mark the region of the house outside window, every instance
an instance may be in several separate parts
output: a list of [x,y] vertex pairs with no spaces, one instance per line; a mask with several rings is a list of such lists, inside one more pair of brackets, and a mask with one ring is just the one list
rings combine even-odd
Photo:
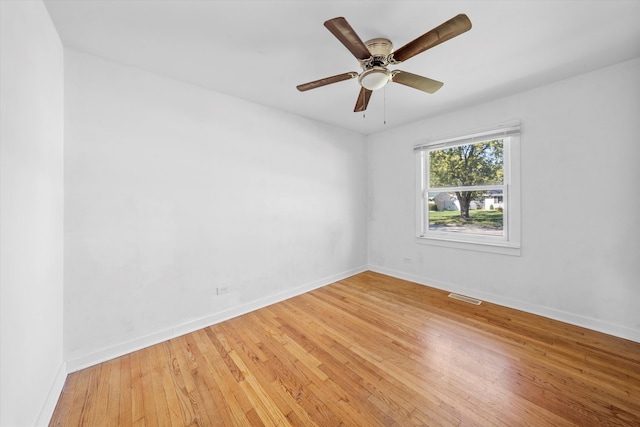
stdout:
[[417,172],[417,198],[416,207],[417,239],[418,243],[519,255],[520,241],[520,124],[516,121],[461,136],[422,143],[415,147]]

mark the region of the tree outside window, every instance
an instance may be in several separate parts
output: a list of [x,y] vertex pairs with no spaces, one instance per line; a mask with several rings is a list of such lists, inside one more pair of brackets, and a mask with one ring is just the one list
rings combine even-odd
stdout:
[[462,188],[470,188],[475,186],[500,185],[504,184],[503,153],[503,138],[479,143],[469,144],[429,151],[429,187],[458,188],[454,192],[459,203],[460,219],[471,222],[470,209],[472,201],[479,201],[489,194],[485,191],[478,191],[462,190]]

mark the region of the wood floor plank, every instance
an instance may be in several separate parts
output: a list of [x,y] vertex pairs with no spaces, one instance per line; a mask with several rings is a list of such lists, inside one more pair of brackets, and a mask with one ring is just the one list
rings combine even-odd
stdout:
[[59,399],[58,403],[51,418],[50,423],[51,426],[63,426],[66,421],[70,419],[70,413],[73,408],[73,404],[79,394],[85,395],[86,391],[86,384],[83,380],[87,377],[82,375],[74,375],[72,376],[68,376],[64,385],[62,393],[67,399]]
[[172,389],[179,408],[180,417],[183,425],[197,425],[199,415],[193,404],[185,383],[179,363],[175,355],[174,344],[174,340],[165,341],[164,352],[165,364],[168,364],[168,368],[170,379],[164,379],[164,383],[171,382],[165,386]]
[[78,406],[79,412],[79,418],[78,425],[94,425],[99,419],[98,399],[100,380],[100,373],[102,365],[87,368],[88,378],[87,391],[83,399],[82,406]]
[[[203,357],[194,339],[194,334],[188,334],[179,338],[183,344],[185,353],[188,359],[191,363],[190,374],[196,388],[193,395],[198,399],[199,406],[204,414],[208,414],[209,424],[207,425],[218,426],[225,425],[225,421],[229,423],[229,418],[225,412],[220,410],[221,401],[216,402],[215,398],[220,396],[219,390],[213,379],[209,374],[206,361]],[[210,393],[212,389],[216,390],[216,397]]]
[[215,417],[215,413],[208,412],[208,396],[202,396],[193,375],[199,368],[192,356],[187,344],[184,339],[184,335],[169,341],[171,345],[172,353],[172,357],[173,377],[180,391],[179,396],[182,404],[182,408],[187,415],[187,425],[214,425],[210,417]]
[[142,391],[145,410],[145,424],[150,425],[165,426],[170,425],[169,413],[166,409],[166,399],[161,385],[158,381],[158,376],[156,375],[156,362],[153,354],[155,351],[150,347],[142,350],[141,364],[142,376]]
[[[220,330],[221,325],[214,325],[216,326],[204,329],[207,340],[202,342],[203,347],[208,347],[211,360],[209,365],[221,390],[232,399],[229,405],[229,411],[237,411],[236,401],[247,419],[250,419],[250,413],[255,413],[252,404],[242,390],[239,382],[245,380],[238,373],[229,369],[223,357],[219,352],[219,342],[215,334],[215,330]],[[241,415],[234,412],[234,416],[239,417]],[[224,354],[227,354],[225,349]]]
[[254,339],[259,340],[259,348],[266,359],[263,361],[249,355],[244,362],[258,372],[263,382],[272,384],[274,392],[279,398],[288,403],[286,405],[291,411],[286,414],[288,418],[303,421],[305,426],[315,424],[308,411],[312,412],[317,408],[307,405],[307,399],[299,400],[307,392],[307,388],[311,381],[309,371],[305,371],[304,367],[295,365],[289,356],[288,349],[281,345],[275,345],[269,339],[269,332],[262,328],[254,328]]
[[132,353],[131,354],[131,417],[132,425],[145,425],[146,414],[145,410],[151,411],[151,408],[145,408],[143,393],[142,379],[143,375],[143,363],[141,360],[144,355],[143,350]]
[[251,408],[251,405],[249,401],[243,406],[237,396],[244,397],[244,394],[240,393],[240,388],[230,374],[225,375],[225,371],[215,352],[211,350],[208,338],[205,332],[201,331],[202,339],[198,344],[202,351],[202,356],[211,378],[215,381],[215,385],[212,385],[211,391],[216,395],[219,401],[225,403],[223,410],[227,412],[228,421],[227,425],[240,426],[251,425],[246,414]]
[[120,380],[122,368],[121,369],[122,358],[116,358],[104,363],[105,366],[109,366],[108,373],[109,371],[109,376],[103,379],[107,382],[108,392],[106,398],[106,410],[104,416],[107,421],[110,425],[118,425],[119,421],[120,407],[120,393],[121,387]]
[[282,409],[275,405],[273,400],[265,389],[268,384],[261,384],[256,377],[253,372],[249,370],[241,359],[234,350],[230,350],[229,355],[244,375],[244,381],[241,382],[241,386],[252,403],[254,408],[266,426],[272,426],[287,425],[288,423],[285,413],[289,413],[289,408],[284,408],[284,414]]
[[186,424],[178,396],[172,377],[172,369],[169,346],[167,342],[164,342],[152,347],[148,350],[156,352],[154,356],[155,364],[154,366],[157,385],[161,390],[157,394],[164,397],[163,399],[166,406],[166,414],[168,414],[168,421],[171,426],[181,426]]
[[131,364],[131,355],[127,354],[119,358],[120,360],[120,382],[117,389],[118,393],[119,404],[118,421],[116,425],[124,426],[133,425],[132,412],[132,407]]
[[462,426],[640,426],[640,344],[486,302],[478,306],[448,298],[446,292],[368,271],[247,314],[68,375],[50,426],[216,426]]

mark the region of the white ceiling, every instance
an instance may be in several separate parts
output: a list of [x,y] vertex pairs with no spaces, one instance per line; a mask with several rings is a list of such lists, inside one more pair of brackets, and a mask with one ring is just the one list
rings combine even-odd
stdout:
[[[468,105],[493,99],[640,56],[640,1],[323,1],[109,0],[45,0],[46,5],[65,46],[237,97],[367,134]],[[470,31],[391,68],[404,70],[445,82],[444,88],[432,95],[393,83],[373,94],[365,117],[353,111],[359,88],[356,78],[302,93],[296,90],[295,85],[350,71],[360,71],[356,58],[322,25],[328,19],[343,15],[364,41],[377,37],[388,37],[398,48],[459,13],[466,13],[474,25]]]

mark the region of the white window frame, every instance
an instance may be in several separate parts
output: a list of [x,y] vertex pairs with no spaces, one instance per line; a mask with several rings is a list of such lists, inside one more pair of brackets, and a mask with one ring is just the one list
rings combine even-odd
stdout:
[[[521,247],[520,232],[520,120],[512,121],[469,132],[463,135],[424,141],[414,146],[416,165],[416,242],[422,244],[519,256]],[[478,190],[501,189],[503,193],[503,236],[495,236],[467,233],[458,233],[429,230],[428,221],[428,192],[467,190]],[[470,187],[451,187],[443,188],[429,187],[429,152],[435,150],[485,141],[503,138],[503,164],[504,180],[502,185],[482,185]]]

